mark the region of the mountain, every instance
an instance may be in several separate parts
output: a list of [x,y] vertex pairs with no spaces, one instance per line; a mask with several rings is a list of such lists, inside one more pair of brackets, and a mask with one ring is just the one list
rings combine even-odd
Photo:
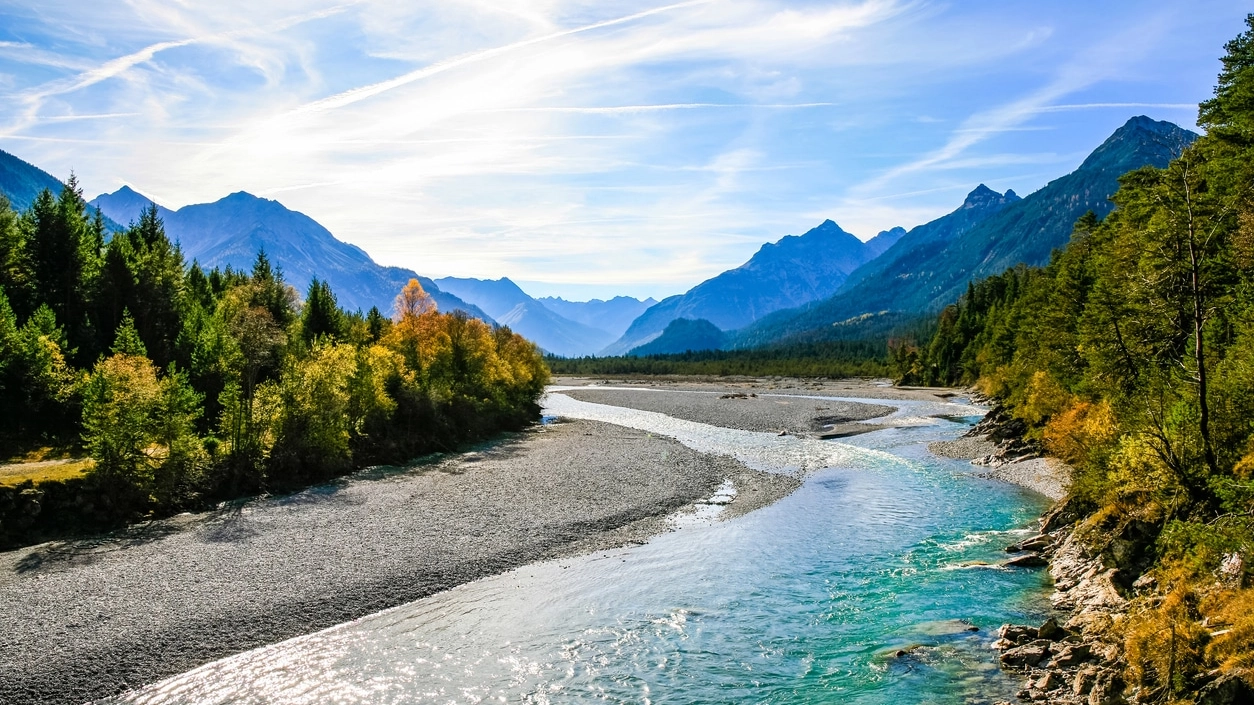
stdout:
[[1021,263],[1036,267],[1047,264],[1053,250],[1068,243],[1076,219],[1090,210],[1103,217],[1115,207],[1109,199],[1117,191],[1121,174],[1148,165],[1164,167],[1198,136],[1175,125],[1141,116],[1132,118],[1086,158],[1079,168],[1020,200],[1011,190],[1002,195],[982,185],[972,192],[958,210],[910,231],[878,258],[854,271],[834,297],[799,308],[775,313],[738,332],[734,347],[752,347],[776,342],[790,336],[830,337],[833,325],[867,313],[886,311],[929,313],[956,301],[970,281],[993,275]]
[[58,194],[63,187],[63,183],[55,177],[9,153],[0,150],[0,189],[8,198],[13,208],[19,212],[28,209],[40,192],[46,189]]
[[907,234],[905,228],[898,226],[886,231],[882,231],[873,238],[865,243],[866,248],[871,259],[874,259],[893,246],[903,237]]
[[[338,240],[325,228],[308,216],[286,208],[281,203],[238,191],[213,203],[189,205],[175,211],[158,207],[169,237],[179,243],[188,262],[195,261],[208,268],[229,266],[236,269],[250,270],[258,252],[264,250],[272,262],[281,268],[287,281],[303,294],[314,276],[329,283],[341,307],[365,311],[375,305],[385,314],[391,312],[395,297],[410,279],[418,279],[442,311],[462,310],[473,316],[492,321],[483,311],[440,289],[429,278],[421,277],[411,270],[378,265],[360,248]],[[90,203],[117,222],[131,223],[153,201],[127,187],[123,187],[116,192],[99,196]]]
[[176,212],[155,203],[147,197],[124,185],[114,193],[99,195],[90,202],[118,223],[128,226],[138,221],[142,211],[152,205],[157,205],[158,214],[167,224],[167,229]]
[[[34,202],[37,196],[45,189],[56,195],[60,193],[64,186],[62,182],[48,173],[7,152],[0,150],[0,193],[7,197],[13,209],[19,212],[27,210]],[[101,212],[105,217],[105,226],[107,233],[117,232],[123,229],[108,214]]]
[[727,335],[708,320],[679,318],[670,322],[659,336],[648,342],[629,351],[627,355],[636,356],[682,353],[691,351],[714,350],[721,349],[725,346]]
[[586,302],[567,301],[559,297],[545,297],[537,299],[549,309],[563,317],[608,332],[615,340],[627,330],[632,321],[657,302],[651,297],[642,301],[631,297],[617,296],[609,300],[592,299]]
[[787,236],[775,243],[766,244],[745,264],[703,282],[684,294],[670,297],[651,307],[631,324],[618,341],[604,350],[605,354],[622,354],[659,336],[671,321],[679,318],[704,319],[723,330],[739,329],[770,313],[826,298],[837,292],[848,275],[903,235],[898,229],[882,233],[870,242],[864,243],[829,220],[800,236]]
[[436,280],[436,284],[442,289],[478,306],[501,323],[534,342],[547,352],[563,356],[587,355],[597,351],[613,340],[614,336],[606,331],[565,318],[530,296],[509,279],[489,280],[448,277]]

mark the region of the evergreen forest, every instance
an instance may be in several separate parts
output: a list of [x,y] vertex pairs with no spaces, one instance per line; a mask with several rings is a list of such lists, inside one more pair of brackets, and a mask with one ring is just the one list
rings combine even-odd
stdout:
[[90,457],[67,476],[0,483],[0,546],[78,530],[94,530],[259,493],[291,491],[368,465],[400,463],[531,423],[539,414],[538,399],[549,377],[537,347],[503,327],[496,328],[459,312],[442,314],[415,279],[398,294],[394,315],[342,311],[331,288],[315,278],[303,299],[261,252],[250,271],[204,271],[195,262],[187,267],[178,247],[166,235],[154,205],[126,230],[109,236],[72,177],[58,195],[45,190],[25,212],[17,213],[0,196],[0,458]]
[[897,341],[890,354],[902,383],[934,385],[974,385],[1004,406],[1050,454],[1068,461],[1077,471],[1069,504],[1096,549],[1132,551],[1119,562],[1134,602],[1128,619],[1108,626],[1125,646],[1129,683],[1163,702],[1188,701],[1202,683],[1224,673],[1254,681],[1254,589],[1248,587],[1254,550],[1254,18],[1248,18],[1249,30],[1228,44],[1214,96],[1200,105],[1199,124],[1208,132],[1164,169],[1146,167],[1123,176],[1113,212],[1101,220],[1090,213],[1076,223],[1071,241],[1042,268],[1018,267],[971,285],[960,301],[941,312],[935,334],[925,344]]

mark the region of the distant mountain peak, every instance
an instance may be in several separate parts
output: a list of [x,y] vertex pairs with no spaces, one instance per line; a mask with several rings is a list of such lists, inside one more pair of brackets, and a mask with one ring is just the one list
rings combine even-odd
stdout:
[[898,241],[907,234],[906,228],[897,226],[888,230],[880,232],[874,237],[864,243],[871,256],[871,260],[877,257],[891,247]]
[[1000,194],[981,183],[965,197],[963,208],[974,208],[997,202],[1002,198],[1002,194]]
[[1179,132],[1183,129],[1169,121],[1158,121],[1144,115],[1139,115],[1131,118],[1113,134],[1117,137],[1121,132],[1139,130],[1146,131],[1162,135],[1171,135]]
[[1134,116],[1119,128],[1085,159],[1078,170],[1085,171],[1112,171],[1118,175],[1147,163],[1142,155],[1154,153],[1153,162],[1167,162],[1176,157],[1197,138],[1197,134],[1166,121],[1157,121],[1145,116]]

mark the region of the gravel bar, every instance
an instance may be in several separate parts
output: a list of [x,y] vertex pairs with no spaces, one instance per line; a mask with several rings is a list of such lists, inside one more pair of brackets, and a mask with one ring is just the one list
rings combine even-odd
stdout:
[[53,543],[0,554],[0,703],[80,703],[114,694],[188,670],[218,658],[325,628],[535,561],[643,541],[670,526],[665,517],[710,495],[730,478],[744,500],[736,514],[772,501],[796,488],[797,479],[758,473],[726,457],[699,454],[671,440],[612,425],[585,421],[561,421],[471,451],[408,469],[374,469],[290,496],[249,500],[212,512],[177,517],[95,540]]
[[896,409],[892,406],[768,394],[753,396],[739,390],[687,391],[653,391],[645,389],[622,389],[587,387],[560,393],[578,400],[660,413],[676,418],[741,430],[761,432],[786,432],[794,435],[818,436],[841,431],[856,425],[863,431],[876,429],[873,425],[855,423],[887,415]]

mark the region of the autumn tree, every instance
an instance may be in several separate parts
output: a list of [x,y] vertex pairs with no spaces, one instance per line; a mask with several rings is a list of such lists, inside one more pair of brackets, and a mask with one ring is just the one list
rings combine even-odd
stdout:
[[98,362],[83,388],[83,438],[85,447],[96,462],[95,473],[107,480],[123,483],[147,491],[179,484],[180,478],[162,478],[160,471],[163,467],[180,476],[194,471],[199,455],[199,443],[194,432],[194,422],[199,413],[199,398],[188,386],[185,378],[175,373],[161,377],[149,359],[129,314],[124,314],[112,348],[112,355]]

